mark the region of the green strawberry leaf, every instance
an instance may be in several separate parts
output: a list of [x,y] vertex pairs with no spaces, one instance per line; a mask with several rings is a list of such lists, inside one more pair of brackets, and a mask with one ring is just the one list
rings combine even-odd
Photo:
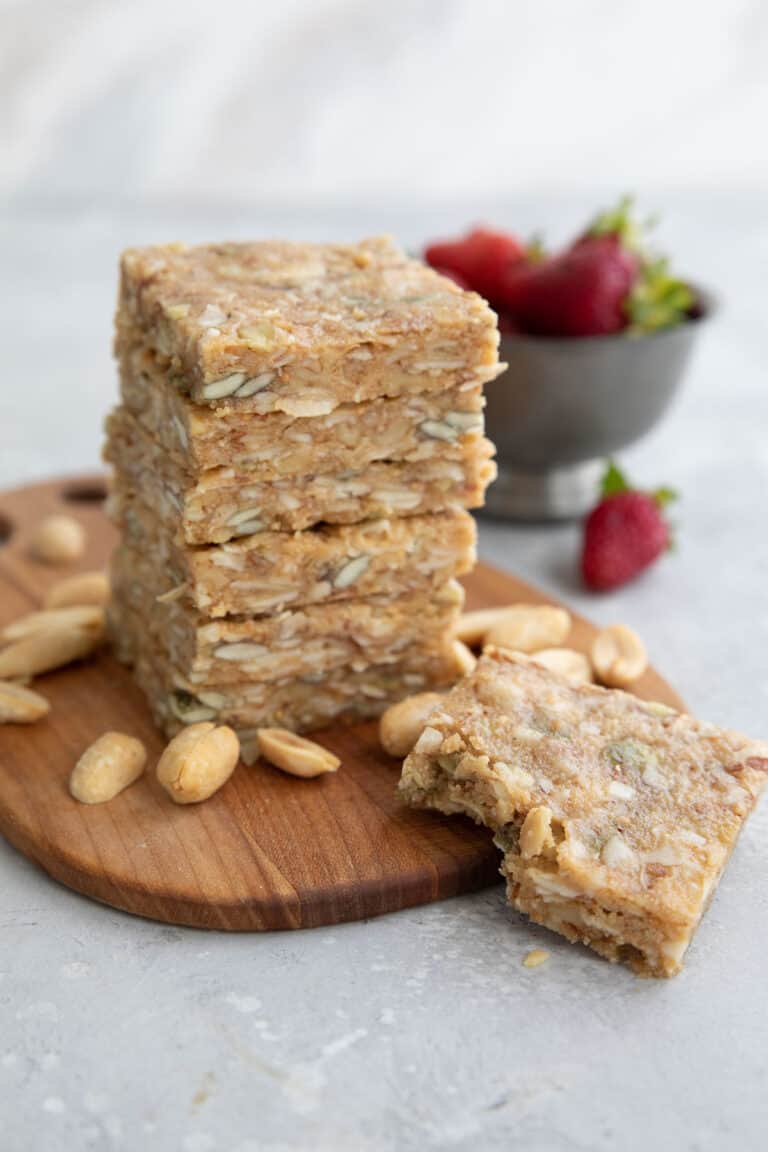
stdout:
[[609,235],[618,237],[623,247],[634,252],[643,252],[643,234],[644,226],[639,223],[634,215],[634,201],[632,196],[627,195],[622,198],[617,206],[598,215],[588,228],[587,234],[594,237]]
[[624,475],[613,460],[607,461],[607,467],[601,482],[601,493],[603,497],[608,497],[623,492],[631,490],[630,486]]
[[655,490],[651,494],[656,502],[660,507],[664,508],[673,502],[679,499],[679,493],[674,489],[665,486]]
[[671,520],[665,516],[665,520],[668,534],[667,547],[666,551],[673,553],[678,551],[678,533],[679,525],[677,521]]
[[[610,459],[606,463],[606,469],[601,482],[601,494],[603,498],[609,497],[623,492],[635,490],[614,460]],[[670,504],[679,499],[679,493],[674,489],[668,486],[663,486],[647,493],[663,510]]]
[[635,214],[633,198],[625,195],[614,208],[600,214],[587,229],[587,236],[616,236],[624,249],[632,252],[640,258],[640,268],[634,284],[624,303],[624,309],[628,322],[627,332],[633,334],[653,332],[678,325],[686,319],[695,303],[695,294],[689,285],[671,274],[668,260],[651,252],[646,245],[646,234],[658,222],[653,217],[640,221]]
[[544,241],[544,234],[541,232],[535,232],[525,244],[525,256],[529,263],[536,264],[543,262],[547,257],[548,253]]
[[690,286],[670,274],[668,260],[664,258],[655,258],[643,261],[637,278],[624,305],[624,310],[629,322],[628,332],[643,333],[656,331],[678,325],[685,320],[695,302],[695,296]]

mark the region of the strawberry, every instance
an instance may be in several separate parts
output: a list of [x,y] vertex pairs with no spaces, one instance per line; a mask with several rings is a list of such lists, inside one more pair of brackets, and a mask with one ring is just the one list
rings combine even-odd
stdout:
[[515,265],[507,269],[501,291],[503,307],[526,333],[534,335],[568,337],[597,336],[619,331],[627,326],[624,304],[635,281],[639,265],[637,256],[622,247],[614,236],[598,236],[583,239],[571,248],[538,264]]
[[507,265],[501,287],[501,305],[524,332],[535,335],[562,337],[579,337],[604,335],[630,328],[634,331],[650,331],[680,323],[690,311],[694,301],[689,287],[669,274],[667,262],[647,255],[643,250],[641,227],[633,217],[631,200],[625,197],[616,208],[602,214],[566,250],[538,263]]
[[458,240],[432,243],[425,250],[425,259],[429,265],[448,275],[456,274],[462,282],[494,303],[498,300],[502,276],[509,265],[525,259],[525,248],[513,235],[477,227]]
[[601,498],[585,522],[581,562],[582,577],[589,588],[602,591],[616,588],[632,579],[649,566],[672,544],[669,525],[663,513],[665,506],[677,496],[672,490],[665,488],[652,492],[644,492],[631,488],[617,467],[611,462],[603,480]]

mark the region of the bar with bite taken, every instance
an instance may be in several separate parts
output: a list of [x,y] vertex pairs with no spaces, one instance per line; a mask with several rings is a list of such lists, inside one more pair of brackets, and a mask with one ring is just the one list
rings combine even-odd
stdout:
[[612,961],[622,961],[644,976],[672,976],[680,970],[685,953],[744,824],[768,780],[768,746],[620,691],[572,684],[536,664],[534,658],[487,647],[473,674],[458,684],[431,715],[413,751],[404,762],[400,790],[410,805],[464,814],[491,829],[500,850],[509,900],[515,908],[572,941],[581,941]]

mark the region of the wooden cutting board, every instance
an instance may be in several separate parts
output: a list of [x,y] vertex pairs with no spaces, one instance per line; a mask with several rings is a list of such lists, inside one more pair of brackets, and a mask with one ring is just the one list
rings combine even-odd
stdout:
[[[206,804],[176,807],[156,783],[152,768],[165,744],[130,673],[105,652],[95,660],[42,677],[34,684],[51,700],[51,714],[37,726],[0,726],[0,833],[57,880],[86,895],[132,913],[170,923],[228,930],[294,929],[365,918],[475,890],[499,881],[498,860],[488,832],[464,819],[408,810],[395,793],[400,765],[379,750],[376,723],[324,731],[322,741],[343,759],[339,773],[308,781],[296,780],[268,766],[239,766],[228,784]],[[104,565],[116,537],[103,512],[105,481],[99,476],[56,481],[0,494],[0,626],[39,606],[45,590],[71,572]],[[139,782],[107,804],[85,807],[71,798],[66,787],[70,770],[84,748],[108,728],[139,736],[148,747],[150,771]],[[82,521],[88,536],[87,554],[71,569],[46,567],[28,557],[29,533],[43,515],[64,511]],[[481,564],[466,582],[470,608],[521,601],[547,602],[549,598],[512,576]],[[678,694],[651,669],[637,686],[638,695],[682,707]],[[584,649],[596,629],[576,617],[571,644]]]

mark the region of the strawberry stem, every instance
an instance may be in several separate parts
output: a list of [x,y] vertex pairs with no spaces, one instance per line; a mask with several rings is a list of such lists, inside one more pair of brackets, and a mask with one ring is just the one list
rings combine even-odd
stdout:
[[630,490],[630,486],[624,475],[613,460],[608,460],[606,470],[601,482],[601,493],[603,497],[609,497]]
[[639,256],[639,267],[634,283],[624,303],[629,333],[649,333],[677,325],[686,319],[695,303],[695,295],[690,286],[670,273],[668,260],[652,253],[647,247],[645,233],[657,223],[653,218],[639,222],[634,214],[634,204],[632,196],[624,196],[617,206],[599,215],[587,231],[590,236],[615,236],[623,248]]
[[525,256],[529,264],[537,264],[542,262],[546,259],[548,255],[544,240],[544,234],[541,232],[535,232],[530,238],[525,245]]
[[668,261],[664,258],[648,258],[642,261],[638,275],[624,304],[624,310],[629,322],[629,331],[637,333],[651,332],[674,326],[682,322],[690,312],[695,302],[694,293],[686,283],[670,274]]
[[[604,498],[630,491],[636,490],[614,460],[610,459],[606,462],[606,469],[601,482],[601,493]],[[676,490],[668,486],[663,486],[647,493],[662,509],[680,498]]]
[[651,494],[653,498],[661,508],[665,508],[671,503],[679,499],[679,493],[674,489],[665,486],[655,490]]
[[625,195],[619,202],[617,206],[598,215],[588,229],[587,234],[591,236],[616,236],[623,248],[636,253],[642,253],[644,242],[643,232],[644,228],[633,215],[634,203],[633,196]]

